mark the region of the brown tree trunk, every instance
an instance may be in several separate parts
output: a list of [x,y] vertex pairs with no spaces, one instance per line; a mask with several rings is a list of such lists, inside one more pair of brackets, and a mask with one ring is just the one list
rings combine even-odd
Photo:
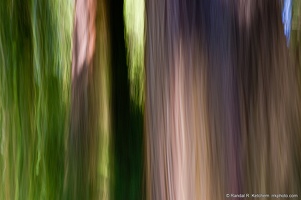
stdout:
[[298,103],[300,99],[295,66],[290,63],[281,21],[281,11],[279,1],[228,1],[216,0],[208,1],[150,0],[146,2],[147,22],[146,47],[146,124],[148,192],[148,199],[225,199],[226,194],[253,193],[296,193],[294,173],[295,168],[292,152],[298,150],[291,147],[297,124],[291,123],[297,120],[300,112]]
[[[107,138],[109,122],[104,120],[107,116],[109,107],[108,104],[109,95],[107,90],[108,78],[109,55],[107,51],[109,47],[107,29],[106,3],[102,0],[76,0],[75,11],[73,41],[72,72],[71,112],[71,121],[69,145],[69,153],[68,174],[69,180],[68,184],[67,195],[73,199],[85,199],[108,198],[108,188],[108,179],[101,174],[99,178],[98,168],[99,145],[102,145],[102,151],[106,151],[104,141]],[[98,184],[101,179],[101,185]]]

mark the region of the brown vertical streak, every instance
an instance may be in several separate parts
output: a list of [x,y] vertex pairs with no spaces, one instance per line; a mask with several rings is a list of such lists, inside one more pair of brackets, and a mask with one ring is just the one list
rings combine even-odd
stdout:
[[69,180],[69,187],[68,197],[83,199],[90,198],[94,199],[96,197],[97,187],[98,136],[97,131],[99,112],[99,93],[97,89],[100,83],[99,70],[99,64],[96,60],[95,51],[96,47],[95,46],[97,40],[96,23],[97,4],[96,0],[76,0],[75,5],[74,30],[73,37],[72,70],[71,120],[69,147],[69,162],[68,166]]

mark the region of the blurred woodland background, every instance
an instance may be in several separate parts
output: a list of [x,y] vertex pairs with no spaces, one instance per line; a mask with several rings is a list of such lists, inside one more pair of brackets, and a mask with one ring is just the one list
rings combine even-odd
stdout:
[[294,0],[118,0],[0,0],[0,199],[214,199],[225,199],[226,194],[301,194],[301,70],[301,1]]

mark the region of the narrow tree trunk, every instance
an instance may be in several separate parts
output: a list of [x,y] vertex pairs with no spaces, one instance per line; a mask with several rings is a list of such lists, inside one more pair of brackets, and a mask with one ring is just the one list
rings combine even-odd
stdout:
[[97,180],[98,153],[99,129],[99,98],[100,92],[96,90],[100,85],[100,67],[102,67],[96,59],[95,46],[101,33],[96,32],[96,28],[97,0],[77,0],[75,6],[75,11],[73,41],[72,76],[71,107],[71,125],[70,129],[68,174],[69,178],[67,195],[72,199],[92,199],[96,198],[98,189]]

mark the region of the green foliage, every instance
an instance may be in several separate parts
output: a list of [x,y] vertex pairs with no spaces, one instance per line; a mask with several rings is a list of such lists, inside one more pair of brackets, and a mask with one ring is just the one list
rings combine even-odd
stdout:
[[0,199],[58,199],[62,196],[63,190],[65,163],[65,144],[68,128],[70,91],[71,42],[73,7],[73,1],[48,0],[1,0],[0,5],[0,102],[0,139],[1,145],[0,172]]
[[145,34],[144,30],[145,22],[145,4],[144,0],[126,0],[124,4],[124,11],[126,42],[128,53],[129,76],[130,82],[130,88],[131,98],[141,107],[143,107],[144,99],[144,54]]

